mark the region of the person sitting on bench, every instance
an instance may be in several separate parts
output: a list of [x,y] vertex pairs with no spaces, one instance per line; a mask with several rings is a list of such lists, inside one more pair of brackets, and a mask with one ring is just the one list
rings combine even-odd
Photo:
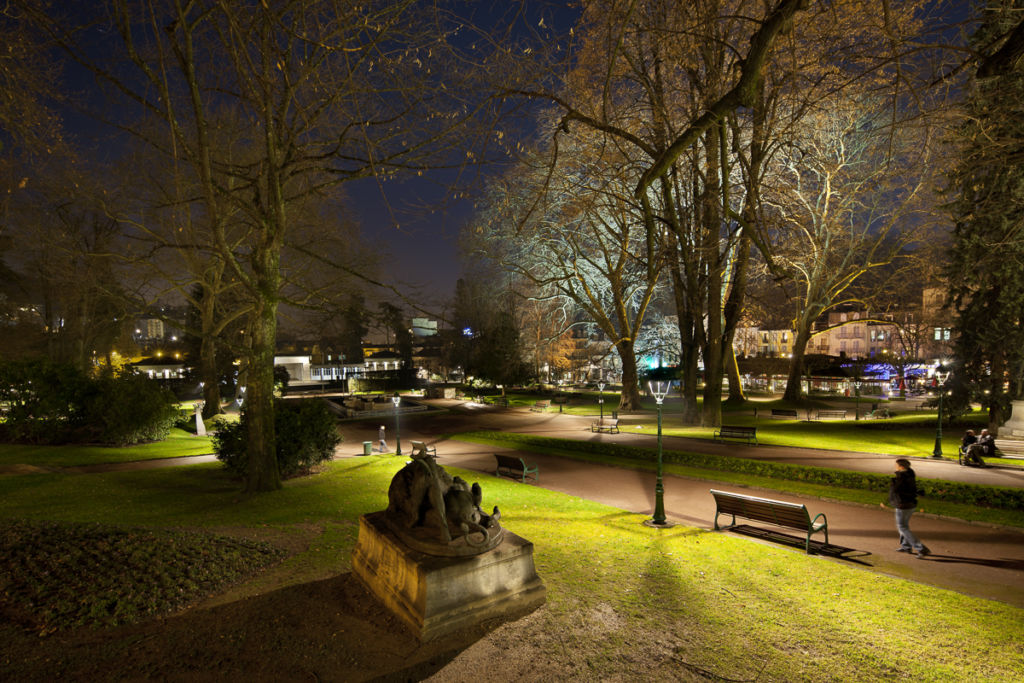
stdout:
[[970,445],[978,442],[978,439],[975,434],[974,430],[968,429],[965,434],[962,440],[960,449],[962,453],[966,453],[966,452]]
[[977,443],[982,446],[984,457],[988,458],[995,457],[996,451],[996,445],[994,440],[994,436],[990,434],[988,429],[982,429],[981,433],[978,439]]

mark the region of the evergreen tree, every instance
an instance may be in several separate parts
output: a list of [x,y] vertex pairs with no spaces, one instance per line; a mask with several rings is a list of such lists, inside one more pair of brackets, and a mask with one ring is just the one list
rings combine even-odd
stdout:
[[361,293],[356,292],[351,295],[349,302],[342,313],[341,351],[347,363],[363,363],[362,343],[368,331],[367,322],[369,314],[366,308],[364,299]]
[[1009,400],[1024,397],[1024,206],[1024,65],[1018,60],[998,69],[984,68],[1014,35],[1024,0],[991,0],[982,11],[981,23],[971,39],[971,45],[981,56],[982,67],[974,77],[966,100],[964,121],[958,132],[961,144],[960,160],[950,176],[950,190],[955,196],[948,206],[955,224],[949,263],[950,302],[956,314],[956,363],[964,370],[953,386],[971,385],[989,391],[989,424],[996,427],[1008,417]]

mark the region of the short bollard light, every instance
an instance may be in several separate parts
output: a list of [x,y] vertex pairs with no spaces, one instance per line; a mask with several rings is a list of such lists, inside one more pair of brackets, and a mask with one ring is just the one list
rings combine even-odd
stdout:
[[658,412],[658,439],[657,474],[655,490],[655,506],[652,518],[644,521],[643,525],[658,528],[667,528],[675,525],[666,520],[664,508],[663,465],[662,432],[662,420],[663,402],[669,391],[671,382],[653,381],[648,383],[650,391],[656,400]]

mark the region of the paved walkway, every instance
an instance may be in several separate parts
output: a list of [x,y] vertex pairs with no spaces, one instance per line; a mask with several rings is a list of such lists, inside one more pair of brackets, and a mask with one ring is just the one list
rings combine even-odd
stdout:
[[[803,502],[813,514],[824,512],[829,520],[831,545],[849,549],[833,561],[859,565],[880,572],[1024,607],[1024,531],[939,518],[927,514],[927,501],[922,501],[923,512],[914,516],[911,527],[934,553],[924,560],[899,552],[892,510],[768,492],[759,495]],[[468,416],[456,414],[407,420],[402,430],[404,448],[408,450],[410,439],[423,440],[436,445],[440,463],[488,473],[494,470],[493,452],[505,449],[447,440],[442,435],[473,429],[500,429],[566,438],[609,441],[656,447],[656,437],[629,434],[628,427],[619,435],[593,435],[588,428],[593,418],[510,410]],[[596,465],[559,457],[529,454],[528,459],[540,465],[540,486],[642,514],[651,514],[654,506],[654,473]],[[893,456],[724,444],[704,440],[667,438],[666,448],[765,458],[779,461],[887,473],[893,472]],[[712,487],[743,491],[741,487],[667,475],[664,486],[666,514],[671,521],[703,528],[712,528],[715,506],[707,490]],[[920,476],[1024,487],[1024,472],[1017,470],[980,470],[928,459],[914,459],[914,467]],[[338,454],[349,456],[361,455],[361,441],[376,439],[370,425],[346,424],[346,438]],[[512,529],[515,518],[505,518]]]

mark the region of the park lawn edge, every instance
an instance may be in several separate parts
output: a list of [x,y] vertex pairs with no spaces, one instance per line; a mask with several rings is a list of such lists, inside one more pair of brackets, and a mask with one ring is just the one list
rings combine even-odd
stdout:
[[[518,448],[522,450],[628,469],[654,470],[656,466],[649,449],[614,444],[617,455],[586,451],[571,446],[582,442],[589,451],[600,451],[603,444],[505,432],[470,432],[452,435],[450,439],[493,446]],[[805,481],[694,466],[671,462],[664,462],[664,471],[671,475],[706,481],[732,484],[759,489],[814,497],[823,500],[873,506],[886,500],[885,494],[877,489],[844,487],[834,484],[821,484]],[[929,497],[921,501],[919,512],[974,523],[1024,528],[1024,508],[1007,509],[987,507],[947,500],[937,497]],[[814,468],[772,462],[781,472],[788,468],[796,472],[809,469],[841,474],[846,471],[827,468]],[[676,454],[697,456],[701,459],[723,459],[719,456],[703,454],[690,454],[683,451],[664,451],[665,456]],[[938,491],[942,491],[942,480],[928,480]],[[865,473],[871,478],[887,482],[888,476]],[[623,452],[636,451],[636,457],[623,457]],[[950,482],[950,486],[977,486]],[[858,480],[869,481],[858,476]]]
[[[644,671],[650,674],[678,673],[680,662],[696,662],[722,679],[803,681],[843,679],[855,668],[859,680],[1008,680],[1018,673],[1016,654],[1024,637],[1020,608],[910,581],[737,536],[679,525],[670,530],[650,530],[640,524],[645,516],[553,491],[452,467],[450,473],[483,483],[485,505],[500,504],[505,527],[534,543],[536,568],[547,586],[548,602],[520,647],[529,648],[539,667],[548,659],[559,661],[557,671],[587,678],[605,680],[638,675],[636,655],[655,658],[665,668]],[[45,518],[115,520],[121,525],[202,528],[212,534],[234,524],[301,535],[314,523],[336,529],[333,538],[285,561],[289,579],[296,563],[309,562],[331,575],[349,570],[359,514],[384,507],[388,481],[403,462],[387,455],[334,460],[313,477],[289,480],[282,491],[244,498],[217,464],[99,475],[38,474],[0,480],[0,515]],[[903,619],[908,603],[929,619]],[[67,494],[87,484],[91,495],[74,497]],[[299,582],[316,578],[306,573]]]
[[164,440],[122,447],[73,444],[58,445],[0,444],[0,465],[27,465],[41,467],[66,467],[118,463],[212,454],[214,450],[209,436],[198,436],[175,426]]

